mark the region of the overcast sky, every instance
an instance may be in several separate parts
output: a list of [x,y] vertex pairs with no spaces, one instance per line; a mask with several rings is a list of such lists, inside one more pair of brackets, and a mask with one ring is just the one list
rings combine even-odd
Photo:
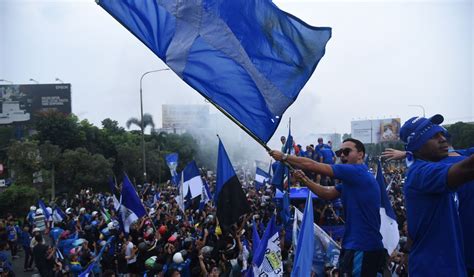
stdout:
[[[421,108],[408,105],[423,105],[428,116],[438,112],[444,115],[447,122],[474,121],[474,83],[473,79],[474,49],[474,5],[472,0],[404,1],[400,0],[384,1],[314,1],[280,0],[275,2],[282,9],[302,19],[313,26],[328,26],[333,28],[333,35],[327,46],[326,54],[297,100],[286,112],[282,122],[286,122],[288,117],[292,117],[292,131],[296,137],[309,133],[350,132],[350,120],[401,117],[403,123],[409,117],[422,114]],[[57,77],[72,85],[72,108],[74,113],[98,126],[104,118],[116,119],[123,127],[128,117],[139,117],[139,77],[146,71],[165,67],[164,63],[92,0],[59,0],[55,1],[37,0],[0,0],[0,78],[19,83],[29,83],[31,77],[42,83],[53,83]],[[203,98],[170,71],[148,75],[144,81],[144,111],[153,114],[156,124],[161,127],[161,104],[204,104]],[[281,124],[270,144],[276,145],[280,135],[287,133],[285,124]]]

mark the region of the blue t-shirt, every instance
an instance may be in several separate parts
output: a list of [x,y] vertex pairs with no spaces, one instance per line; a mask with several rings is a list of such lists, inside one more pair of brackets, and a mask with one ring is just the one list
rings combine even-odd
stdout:
[[333,159],[335,156],[334,152],[328,147],[323,147],[325,148],[320,149],[320,157],[324,158],[322,162],[326,164],[334,164],[334,159]]
[[414,276],[466,276],[463,249],[463,242],[459,219],[454,199],[454,192],[447,187],[447,174],[451,165],[440,162],[429,162],[421,160],[416,160],[408,169],[404,189],[409,237],[413,240],[409,258],[409,275]]
[[[474,216],[474,180],[461,186],[457,192],[458,198],[459,203],[458,210],[461,226],[463,237],[464,247],[465,261],[467,268],[474,269],[474,225],[473,214]],[[463,160],[468,157],[462,156],[451,156],[442,160],[443,163],[449,164],[456,163]]]
[[336,189],[340,192],[346,218],[345,229],[342,246],[345,249],[364,251],[378,250],[383,249],[382,237],[380,233],[380,228],[381,222],[380,218],[381,196],[380,188],[373,175],[369,173],[367,166],[364,164],[338,164],[332,166],[335,178],[342,180],[343,184],[336,185]]

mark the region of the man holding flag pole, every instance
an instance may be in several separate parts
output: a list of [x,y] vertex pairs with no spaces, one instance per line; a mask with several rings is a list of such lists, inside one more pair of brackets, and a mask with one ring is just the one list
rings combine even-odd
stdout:
[[292,166],[341,180],[341,185],[325,187],[312,181],[300,170],[295,171],[295,177],[307,185],[309,189],[323,199],[330,200],[342,197],[346,218],[345,231],[342,244],[342,249],[339,261],[339,268],[341,276],[377,276],[377,273],[382,271],[386,254],[380,231],[381,223],[380,209],[382,206],[380,186],[364,164],[365,148],[361,142],[355,139],[350,138],[345,140],[336,154],[341,160],[342,164],[332,165],[320,163],[310,159],[286,154],[276,150],[272,150],[268,153],[276,160],[285,162]]

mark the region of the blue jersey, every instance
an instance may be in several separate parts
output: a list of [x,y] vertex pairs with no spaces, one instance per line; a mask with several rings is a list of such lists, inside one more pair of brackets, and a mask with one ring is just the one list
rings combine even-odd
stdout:
[[364,251],[378,250],[383,249],[382,237],[380,233],[380,228],[381,222],[380,218],[381,196],[380,188],[373,175],[369,173],[367,166],[364,164],[338,164],[332,166],[335,178],[342,180],[343,184],[336,185],[336,189],[340,192],[346,218],[345,229],[342,246],[345,249]]
[[413,241],[409,258],[409,276],[466,276],[463,248],[463,242],[459,219],[454,199],[454,192],[447,187],[447,174],[451,165],[440,162],[429,162],[421,160],[415,160],[408,170],[404,188],[409,236]]
[[[458,201],[458,209],[460,220],[462,233],[463,233],[464,250],[466,266],[471,269],[474,269],[474,226],[474,222],[472,217],[474,213],[474,181],[472,181],[466,184],[465,184],[457,191]],[[451,156],[442,160],[443,163],[452,164],[463,160],[468,157],[462,156]]]
[[326,164],[334,164],[334,159],[333,159],[335,156],[334,152],[328,147],[324,147],[324,148],[320,150],[320,156],[323,160],[321,161]]

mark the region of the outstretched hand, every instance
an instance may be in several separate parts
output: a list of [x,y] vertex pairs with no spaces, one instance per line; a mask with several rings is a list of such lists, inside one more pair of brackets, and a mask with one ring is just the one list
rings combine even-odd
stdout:
[[399,150],[391,148],[386,148],[384,152],[383,150],[381,157],[387,159],[387,161],[396,160],[400,160],[405,158],[406,156],[406,152],[404,151]]
[[282,151],[275,150],[271,150],[268,152],[271,157],[278,161],[281,161],[283,157],[284,153],[280,152]]

